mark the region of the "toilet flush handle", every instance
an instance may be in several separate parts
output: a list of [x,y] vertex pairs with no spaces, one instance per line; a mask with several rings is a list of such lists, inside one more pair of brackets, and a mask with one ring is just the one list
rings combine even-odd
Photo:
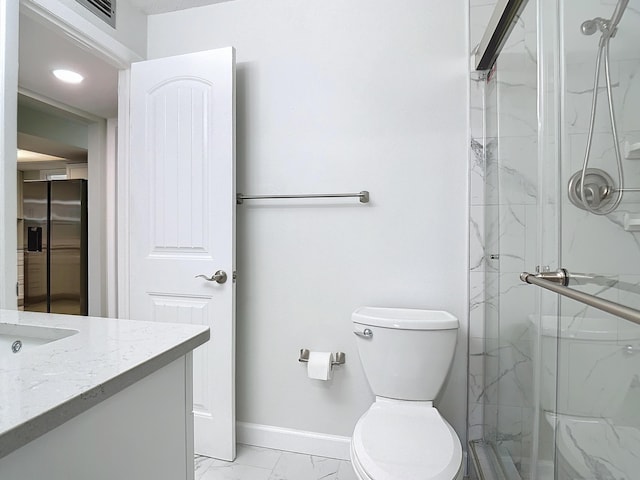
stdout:
[[360,337],[366,338],[368,339],[373,337],[373,333],[371,329],[367,328],[365,328],[362,332],[356,331],[352,332],[356,335]]

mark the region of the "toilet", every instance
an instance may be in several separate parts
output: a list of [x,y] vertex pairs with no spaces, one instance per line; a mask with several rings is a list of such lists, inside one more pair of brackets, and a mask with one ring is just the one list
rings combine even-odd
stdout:
[[350,454],[353,468],[359,480],[461,480],[463,476],[461,443],[455,432],[432,404],[444,383],[452,361],[457,339],[458,319],[445,311],[367,307],[361,307],[352,313],[353,331],[356,336],[359,354],[368,382],[377,399],[357,422],[351,439]]

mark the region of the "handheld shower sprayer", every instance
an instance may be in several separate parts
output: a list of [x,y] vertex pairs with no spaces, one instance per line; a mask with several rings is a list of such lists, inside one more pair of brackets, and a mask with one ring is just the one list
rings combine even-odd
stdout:
[[596,31],[601,31],[606,39],[615,36],[617,29],[617,27],[624,13],[629,2],[629,0],[619,0],[613,13],[610,19],[605,19],[601,17],[596,17],[592,19],[584,21],[581,25],[581,32],[585,35],[593,35]]
[[[569,183],[569,198],[573,204],[589,212],[599,215],[606,215],[614,211],[621,202],[624,190],[624,176],[615,114],[610,70],[609,47],[610,39],[616,35],[618,25],[630,0],[619,0],[609,21],[598,16],[581,24],[581,32],[585,35],[592,35],[598,30],[602,33],[599,43],[595,69],[594,82],[589,128],[582,170],[573,175]],[[613,143],[617,166],[618,185],[616,189],[611,177],[602,170],[589,168],[589,163],[593,138],[599,86],[601,65],[603,58],[605,70],[605,81]]]

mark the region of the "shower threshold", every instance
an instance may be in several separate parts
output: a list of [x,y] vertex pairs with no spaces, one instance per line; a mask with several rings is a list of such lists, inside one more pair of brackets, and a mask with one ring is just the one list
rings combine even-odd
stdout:
[[482,440],[473,440],[468,443],[473,465],[478,480],[522,480],[507,450],[501,447],[496,447],[493,443]]

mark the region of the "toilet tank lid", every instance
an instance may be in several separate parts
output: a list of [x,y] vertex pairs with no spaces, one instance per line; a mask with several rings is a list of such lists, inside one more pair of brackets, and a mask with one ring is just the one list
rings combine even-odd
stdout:
[[380,327],[411,330],[433,330],[456,329],[459,327],[458,319],[449,312],[436,310],[397,308],[367,307],[360,307],[353,312],[352,319],[354,323]]

